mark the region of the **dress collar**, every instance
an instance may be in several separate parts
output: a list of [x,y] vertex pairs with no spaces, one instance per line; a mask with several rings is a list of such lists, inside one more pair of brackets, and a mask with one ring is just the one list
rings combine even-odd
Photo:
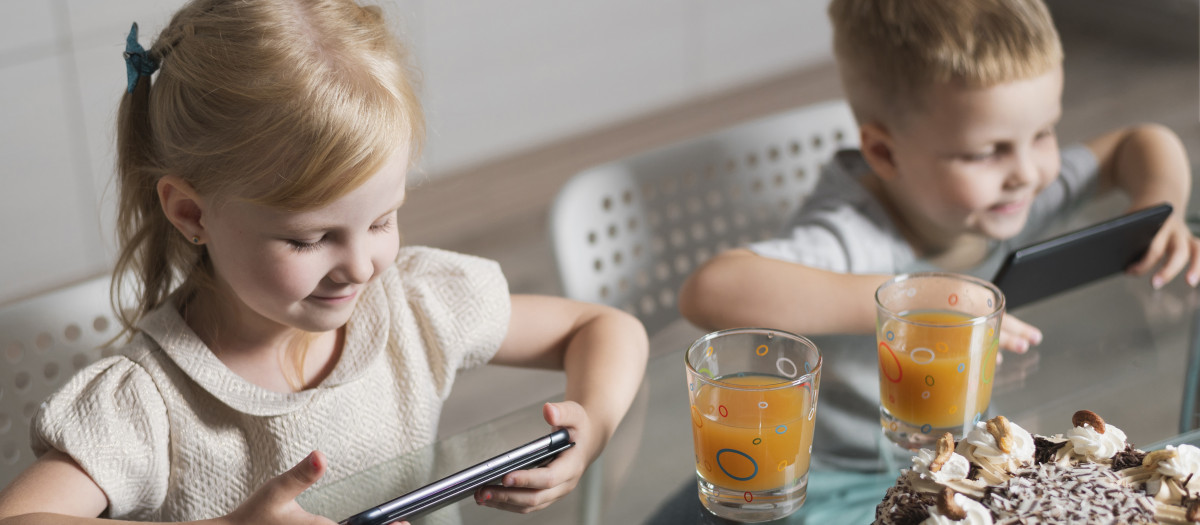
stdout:
[[147,314],[138,324],[138,328],[161,347],[167,356],[189,377],[207,392],[235,410],[254,416],[271,416],[285,414],[302,407],[319,391],[332,389],[362,377],[381,355],[388,339],[388,301],[378,278],[365,288],[346,325],[342,351],[334,370],[316,387],[293,393],[275,392],[253,384],[235,373],[222,363],[186,323],[179,312],[178,297],[174,295],[164,304]]

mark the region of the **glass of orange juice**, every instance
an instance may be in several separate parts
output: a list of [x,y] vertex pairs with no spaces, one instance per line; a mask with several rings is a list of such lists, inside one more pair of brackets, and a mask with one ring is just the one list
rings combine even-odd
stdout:
[[806,338],[776,329],[742,328],[714,332],[702,337],[691,345],[685,355],[699,492],[703,505],[719,517],[744,522],[766,521],[788,516],[805,502],[822,359],[816,346]]
[[931,447],[943,433],[948,432],[958,439],[983,417],[989,406],[996,366],[1000,326],[1004,310],[1004,296],[998,288],[984,280],[952,273],[928,272],[899,275],[880,286],[876,292],[877,319],[876,327],[881,404],[880,419],[884,434],[892,441],[908,449]]

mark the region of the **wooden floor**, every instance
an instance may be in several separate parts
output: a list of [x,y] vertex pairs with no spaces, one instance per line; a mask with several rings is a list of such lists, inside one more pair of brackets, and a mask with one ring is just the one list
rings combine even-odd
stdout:
[[[561,294],[547,236],[547,210],[559,187],[574,174],[590,166],[799,106],[840,97],[840,89],[832,64],[823,64],[749,87],[676,107],[636,120],[570,139],[415,186],[400,213],[406,242],[433,246],[497,260],[502,266],[513,293]],[[1059,128],[1060,139],[1065,145],[1114,128],[1141,122],[1159,122],[1180,134],[1195,164],[1200,160],[1200,69],[1194,35],[1191,46],[1147,44],[1145,37],[1118,38],[1093,24],[1061,27],[1066,56],[1065,71],[1064,116]],[[462,372],[444,408],[439,434],[444,436],[562,392],[564,384],[560,373],[489,366]]]

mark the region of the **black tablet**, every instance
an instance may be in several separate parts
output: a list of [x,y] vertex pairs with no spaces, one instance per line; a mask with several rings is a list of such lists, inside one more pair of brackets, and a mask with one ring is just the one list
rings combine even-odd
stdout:
[[992,282],[1005,294],[1006,309],[1016,308],[1048,296],[1124,270],[1143,256],[1155,235],[1172,211],[1172,206],[1166,203],[1140,210],[1076,231],[1022,248],[1010,254]]
[[470,495],[478,487],[499,480],[503,475],[516,470],[538,467],[547,464],[560,453],[575,444],[569,440],[568,430],[561,429],[406,494],[341,521],[340,525],[382,525],[401,520],[409,520]]

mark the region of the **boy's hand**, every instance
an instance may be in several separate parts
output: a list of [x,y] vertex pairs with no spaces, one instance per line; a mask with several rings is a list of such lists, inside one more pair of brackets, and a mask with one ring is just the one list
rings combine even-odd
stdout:
[[476,491],[475,499],[478,504],[519,513],[527,513],[543,509],[568,494],[578,483],[585,469],[602,446],[602,438],[594,434],[588,415],[581,405],[571,400],[558,403],[546,403],[543,408],[544,418],[553,428],[567,428],[576,445],[564,451],[544,468],[520,470],[507,474],[502,478],[502,487],[492,486],[482,487]]
[[1200,240],[1193,235],[1183,220],[1184,211],[1177,209],[1154,237],[1144,257],[1129,267],[1127,272],[1133,275],[1143,275],[1161,264],[1160,268],[1151,276],[1151,284],[1154,289],[1159,289],[1186,268],[1185,281],[1194,288],[1200,281]]
[[[1043,335],[1037,328],[1022,321],[1011,315],[1006,313],[1001,323],[999,346],[1002,350],[1022,354],[1041,342]],[[1002,359],[1001,354],[997,353],[998,362]]]
[[251,524],[258,525],[281,524],[324,525],[336,525],[333,521],[307,512],[295,502],[295,498],[322,477],[327,467],[326,459],[320,451],[314,451],[293,468],[266,482],[235,510],[220,521],[232,525]]

